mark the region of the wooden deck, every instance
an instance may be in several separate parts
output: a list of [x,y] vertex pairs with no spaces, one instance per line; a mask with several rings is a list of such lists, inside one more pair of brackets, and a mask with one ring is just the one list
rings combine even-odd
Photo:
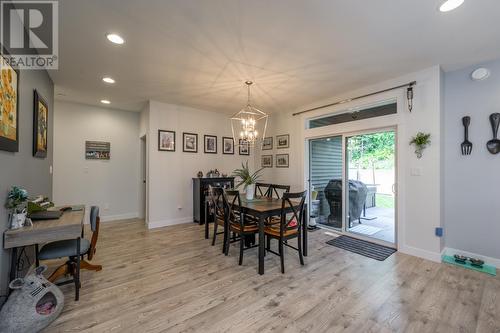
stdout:
[[45,332],[335,332],[500,332],[500,279],[482,274],[397,253],[382,263],[324,244],[330,237],[320,230],[310,233],[309,252],[305,266],[300,265],[296,252],[286,248],[286,274],[279,273],[279,258],[269,253],[265,261],[266,273],[262,276],[257,275],[257,248],[246,251],[243,266],[237,266],[238,250],[232,245],[228,258],[221,254],[220,239],[215,247],[210,246],[210,241],[204,239],[203,227],[195,224],[187,224],[148,231],[140,220],[102,223],[94,263],[104,265],[101,272],[83,271],[80,301],[75,303],[73,285],[63,286],[66,304],[62,314]]

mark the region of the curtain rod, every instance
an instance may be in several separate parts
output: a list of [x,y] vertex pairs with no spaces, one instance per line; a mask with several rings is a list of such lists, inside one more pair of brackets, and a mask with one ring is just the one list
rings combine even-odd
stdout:
[[412,82],[394,87],[367,94],[360,96],[352,98],[347,99],[340,101],[324,105],[309,109],[297,112],[292,114],[292,116],[294,116],[313,111],[324,108],[341,104],[359,99],[367,97],[386,92],[398,89],[405,87],[411,88],[412,87],[416,84],[416,81],[412,81]]

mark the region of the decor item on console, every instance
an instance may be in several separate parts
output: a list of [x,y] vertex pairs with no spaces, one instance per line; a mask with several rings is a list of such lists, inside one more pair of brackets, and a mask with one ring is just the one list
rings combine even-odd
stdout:
[[259,141],[263,141],[265,137],[265,133],[267,128],[268,118],[267,114],[251,105],[251,97],[250,88],[253,83],[252,81],[246,81],[247,89],[247,105],[242,109],[230,118],[233,137],[235,141],[239,140],[239,144],[245,143],[252,146]]
[[216,178],[220,177],[220,172],[216,169],[214,170],[209,170],[211,171],[207,172],[206,177],[209,178]]
[[197,177],[200,178],[204,177],[203,176],[203,172],[201,171],[200,171],[197,173]]
[[36,268],[34,274],[27,275],[25,278],[18,278],[12,281],[9,286],[13,291],[0,312],[0,332],[38,332],[47,326],[59,316],[63,309],[64,305],[64,296],[59,288],[44,278],[42,274],[48,267],[44,265]]
[[500,141],[497,136],[500,123],[500,113],[493,113],[489,117],[493,133],[493,139],[488,141],[487,143],[487,147],[488,151],[492,154],[498,154],[500,151]]
[[242,162],[242,168],[234,170],[233,176],[241,178],[240,180],[234,188],[238,188],[242,185],[244,186],[244,190],[246,190],[246,200],[253,200],[255,193],[255,185],[262,175],[261,174],[263,168],[259,169],[252,174],[251,173],[248,166],[248,160],[245,165]]
[[419,132],[411,139],[410,144],[415,146],[415,153],[417,157],[417,158],[421,158],[423,154],[423,150],[432,142],[430,140],[431,134],[427,133],[427,134],[420,132]]
[[8,193],[6,203],[4,207],[10,210],[9,220],[11,229],[16,229],[21,228],[24,224],[27,215],[26,206],[28,199],[28,194],[26,190],[14,185]]
[[466,116],[462,118],[462,123],[464,127],[464,140],[462,144],[461,145],[461,151],[462,155],[470,155],[472,151],[473,145],[468,139],[468,126],[469,128],[471,118],[468,116]]

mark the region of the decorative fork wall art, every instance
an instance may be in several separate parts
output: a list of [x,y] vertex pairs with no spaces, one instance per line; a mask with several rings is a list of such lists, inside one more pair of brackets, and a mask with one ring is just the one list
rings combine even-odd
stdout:
[[461,151],[462,155],[470,155],[472,151],[473,145],[468,139],[468,128],[470,124],[471,118],[468,116],[466,116],[462,118],[462,123],[464,127],[464,140],[461,145]]

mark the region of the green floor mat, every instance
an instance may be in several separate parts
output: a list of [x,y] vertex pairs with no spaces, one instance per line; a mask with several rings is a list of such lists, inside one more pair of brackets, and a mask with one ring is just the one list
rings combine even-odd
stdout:
[[469,261],[468,261],[464,264],[463,264],[456,262],[453,256],[444,255],[441,260],[446,263],[454,265],[460,267],[473,270],[484,273],[496,276],[496,269],[495,267],[490,265],[484,264],[482,268],[476,267],[471,265]]

